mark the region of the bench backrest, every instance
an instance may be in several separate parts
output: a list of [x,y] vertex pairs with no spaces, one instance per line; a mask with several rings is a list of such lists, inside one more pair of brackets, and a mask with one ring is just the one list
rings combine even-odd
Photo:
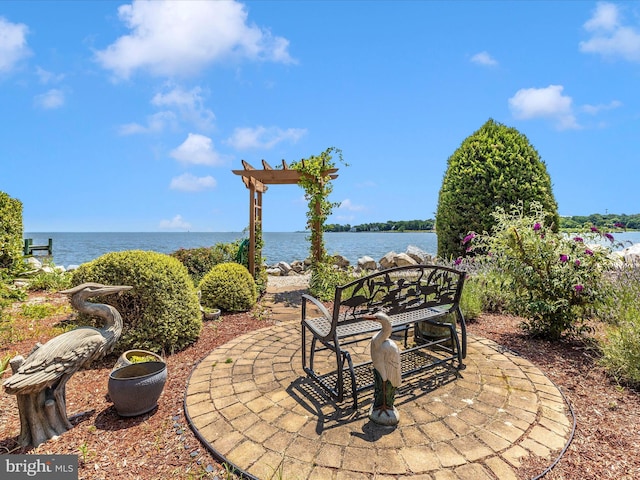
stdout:
[[333,311],[333,329],[336,322],[352,320],[360,316],[381,311],[391,315],[432,307],[447,307],[451,309],[459,305],[465,276],[465,272],[446,267],[431,265],[415,265],[392,268],[371,274],[336,288]]

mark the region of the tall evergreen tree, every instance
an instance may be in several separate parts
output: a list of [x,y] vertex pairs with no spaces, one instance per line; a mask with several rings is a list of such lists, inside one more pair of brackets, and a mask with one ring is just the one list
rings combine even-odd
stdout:
[[493,225],[492,213],[499,206],[506,209],[522,200],[526,210],[531,201],[538,201],[551,216],[555,230],[559,225],[557,206],[552,190],[551,181],[544,162],[525,136],[516,130],[489,119],[480,129],[465,139],[457,150],[450,156],[440,192],[436,217],[436,228],[438,239],[438,256],[445,259],[456,258],[464,254],[465,246],[461,243],[468,232],[490,232]]

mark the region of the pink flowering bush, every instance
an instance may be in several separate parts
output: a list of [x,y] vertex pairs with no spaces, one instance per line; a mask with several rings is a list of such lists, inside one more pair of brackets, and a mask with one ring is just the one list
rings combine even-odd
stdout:
[[613,237],[594,228],[573,237],[562,233],[554,232],[540,204],[534,202],[527,213],[521,204],[514,206],[508,212],[499,207],[493,215],[496,222],[491,234],[475,235],[470,240],[469,252],[479,256],[508,278],[511,287],[512,305],[516,313],[526,318],[522,326],[534,336],[557,339],[566,334],[582,333],[587,328],[584,321],[589,318],[603,298],[603,274],[613,265],[609,255]]

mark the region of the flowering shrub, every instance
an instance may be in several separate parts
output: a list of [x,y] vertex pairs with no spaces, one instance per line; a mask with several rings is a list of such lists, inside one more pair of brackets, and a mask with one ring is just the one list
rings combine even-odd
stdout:
[[533,335],[557,340],[565,333],[581,333],[588,328],[584,322],[603,298],[602,276],[611,265],[610,247],[603,244],[604,239],[610,244],[615,240],[610,234],[604,234],[594,227],[578,236],[571,236],[553,231],[552,226],[546,222],[547,216],[539,203],[533,202],[530,207],[530,211],[525,213],[522,204],[514,205],[509,212],[499,207],[493,214],[496,222],[491,234],[469,235],[465,238],[469,244],[467,252],[482,255],[500,271],[510,277],[513,287],[512,293],[516,312],[526,318],[522,326]]
[[623,265],[607,276],[609,298],[601,312],[602,319],[609,323],[606,339],[601,340],[602,356],[600,361],[608,371],[619,382],[640,388],[640,264],[634,262]]

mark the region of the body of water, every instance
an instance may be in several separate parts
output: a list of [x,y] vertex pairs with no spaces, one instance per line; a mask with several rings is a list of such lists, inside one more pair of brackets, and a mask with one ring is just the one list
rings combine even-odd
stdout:
[[[220,243],[225,243],[245,238],[245,234],[238,232],[144,232],[140,233],[128,232],[83,233],[67,232],[26,232],[24,238],[32,238],[34,245],[46,245],[50,237],[53,241],[53,260],[56,265],[66,266],[88,262],[108,252],[131,250],[146,250],[164,253],[170,253],[182,248],[208,247]],[[348,259],[355,266],[358,258],[367,255],[378,261],[389,251],[404,252],[411,244],[432,255],[437,253],[437,238],[434,232],[343,232],[337,233],[329,232],[324,235],[326,249],[329,254],[339,253]],[[263,232],[264,245],[262,253],[269,265],[280,261],[291,262],[295,260],[303,260],[309,256],[309,246],[308,233],[302,232]],[[640,232],[624,232],[615,234],[616,240],[630,243],[640,243]]]
[[[170,253],[182,248],[208,247],[220,243],[225,243],[244,238],[248,235],[238,232],[143,232],[139,233],[129,232],[82,233],[70,232],[26,232],[24,238],[32,238],[34,245],[46,245],[50,237],[53,241],[53,260],[56,265],[66,266],[88,262],[108,252],[131,250],[146,250],[164,253]],[[404,252],[409,245],[413,245],[433,255],[437,250],[437,240],[435,233],[383,233],[377,232],[355,233],[345,232],[335,233],[327,232],[324,236],[327,252],[331,254],[338,253],[344,256],[355,266],[359,257],[369,255],[377,261],[389,251]],[[302,232],[263,232],[264,245],[262,254],[268,264],[273,264],[279,261],[291,262],[295,260],[303,260],[309,256],[309,246],[308,233]]]

